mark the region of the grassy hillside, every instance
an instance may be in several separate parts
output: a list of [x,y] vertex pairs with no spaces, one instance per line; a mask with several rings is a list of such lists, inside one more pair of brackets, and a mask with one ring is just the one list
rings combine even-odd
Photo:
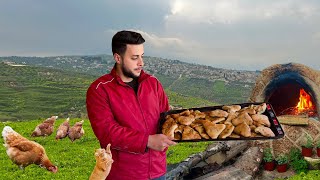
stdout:
[[[70,179],[88,179],[94,167],[95,163],[94,152],[96,148],[99,148],[99,143],[94,135],[88,120],[85,120],[83,127],[84,127],[85,134],[81,139],[71,143],[71,141],[67,138],[57,141],[55,139],[55,133],[47,137],[30,137],[30,136],[36,125],[42,122],[44,120],[29,120],[31,121],[19,122],[4,122],[0,123],[0,127],[1,133],[5,125],[11,126],[16,131],[28,139],[33,140],[44,146],[48,156],[52,163],[58,166],[58,173],[54,174],[35,165],[31,165],[25,168],[25,170],[20,170],[18,166],[12,163],[6,154],[5,147],[0,145],[0,179],[31,179],[29,180],[38,179],[59,179],[63,180]],[[167,152],[168,160],[168,164],[174,164],[180,162],[185,159],[190,155],[204,150],[210,142],[202,142],[200,143],[180,143],[175,146],[169,148]],[[55,124],[55,130],[65,119],[59,118]],[[70,124],[72,125],[76,122],[82,119],[71,119]],[[3,138],[1,138],[0,143],[3,144]]]
[[242,103],[247,102],[247,100],[251,91],[251,86],[247,86],[244,84],[238,82],[226,83],[225,81],[217,80],[213,82],[205,79],[190,78],[182,77],[174,82],[174,84],[170,86],[170,90],[190,97],[194,97],[217,103],[218,104],[231,104]]
[[57,70],[46,68],[24,66],[20,67],[11,66],[1,63],[0,64],[0,121],[13,120],[25,120],[37,118],[42,118],[54,114],[65,117],[70,116],[77,117],[81,117],[85,110],[85,96],[86,90],[91,82],[95,79],[95,77],[78,73]]
[[192,97],[180,94],[167,89],[166,92],[167,93],[170,104],[176,107],[189,108],[198,107],[213,106],[218,104],[211,101],[206,100],[198,97]]
[[[14,121],[18,120],[23,121],[32,119],[43,118],[55,114],[61,117],[81,117],[86,118],[85,95],[88,87],[92,81],[99,76],[84,74],[77,72],[42,67],[26,66],[11,66],[0,62],[0,121]],[[246,84],[242,84],[238,82],[227,83],[219,80],[211,81],[204,79],[185,77],[174,77],[161,74],[154,74],[162,83],[169,98],[169,102],[171,105],[185,108],[209,106],[227,104],[241,103],[246,102],[249,95],[251,86]]]
[[[155,57],[144,56],[145,64],[144,70],[154,75],[162,82],[164,87],[168,88],[172,91],[187,96],[200,98],[215,102],[219,104],[229,104],[246,102],[259,72],[245,71],[239,71],[223,69],[200,65],[187,63],[177,60],[172,60]],[[41,67],[50,67],[66,71],[80,72],[97,76],[107,73],[114,65],[113,55],[98,55],[96,56],[68,56],[46,57],[19,57],[15,56],[7,57],[0,57],[0,61],[19,64],[26,64]]]
[[[63,117],[86,117],[85,97],[86,91],[91,82],[98,77],[96,76],[48,68],[27,66],[10,66],[0,62],[0,121],[23,121],[32,119],[43,118],[54,114]],[[194,96],[194,97],[175,92],[167,88],[166,91],[168,94],[170,104],[176,106],[187,108],[214,105],[214,103],[205,99],[203,96]],[[174,78],[162,75],[157,76],[162,83],[164,87],[169,87],[177,80]],[[193,85],[189,83],[189,87],[193,87]]]

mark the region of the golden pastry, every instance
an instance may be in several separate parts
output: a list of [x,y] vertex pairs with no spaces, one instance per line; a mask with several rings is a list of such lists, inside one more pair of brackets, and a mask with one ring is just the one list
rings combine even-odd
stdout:
[[227,117],[228,116],[228,112],[225,111],[220,109],[215,109],[217,110],[210,111],[209,114],[211,117]]
[[269,137],[275,137],[275,135],[271,129],[267,127],[263,126],[260,126],[256,128],[255,131],[257,133],[259,133],[264,136]]
[[204,120],[203,123],[203,125],[205,129],[207,134],[213,139],[217,139],[217,138],[221,132],[225,129],[226,125],[224,124],[215,124],[210,121],[206,120]]
[[200,137],[199,133],[189,126],[185,126],[182,134],[182,140],[192,140],[201,139],[201,135]]
[[240,110],[241,108],[241,106],[239,105],[232,105],[226,106],[228,105],[224,106],[223,105],[222,109],[228,111],[229,113],[234,112],[236,112]]
[[167,119],[164,123],[162,127],[162,133],[167,136],[173,138],[174,138],[174,133],[175,129],[179,126],[178,125],[173,118],[168,118],[170,119]]
[[240,124],[234,128],[234,131],[235,133],[245,137],[250,137],[251,135],[251,130],[249,126],[245,123],[242,123]]
[[266,115],[260,114],[256,114],[251,116],[254,122],[255,120],[256,122],[265,126],[270,127],[271,125],[269,119]]
[[225,123],[226,126],[224,130],[219,134],[219,138],[224,139],[232,134],[233,131],[235,127],[231,124],[233,123],[228,122],[230,123]]

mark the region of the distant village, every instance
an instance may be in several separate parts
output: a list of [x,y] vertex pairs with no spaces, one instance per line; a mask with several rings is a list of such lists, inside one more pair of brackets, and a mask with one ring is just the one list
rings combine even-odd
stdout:
[[[181,77],[193,78],[206,79],[210,81],[214,81],[219,80],[227,82],[225,83],[231,82],[246,83],[253,84],[260,73],[260,71],[246,71],[216,68],[209,66],[187,63],[177,60],[171,60],[155,57],[144,57],[145,63],[144,69],[148,72],[152,74],[159,74],[168,76],[176,78]],[[19,57],[15,56],[7,57],[0,57],[0,61],[2,61],[12,66],[32,65],[44,67],[49,67],[63,69],[72,69],[76,71],[90,73],[88,74],[99,75],[107,73],[114,65],[114,61],[111,55],[98,55],[96,56],[67,56],[45,57]]]

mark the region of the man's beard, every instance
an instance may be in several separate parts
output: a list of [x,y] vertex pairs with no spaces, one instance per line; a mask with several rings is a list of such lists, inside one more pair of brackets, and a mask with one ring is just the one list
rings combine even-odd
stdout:
[[121,67],[122,71],[124,76],[135,79],[136,78],[140,77],[138,76],[137,76],[131,71],[126,68],[124,64],[122,64]]

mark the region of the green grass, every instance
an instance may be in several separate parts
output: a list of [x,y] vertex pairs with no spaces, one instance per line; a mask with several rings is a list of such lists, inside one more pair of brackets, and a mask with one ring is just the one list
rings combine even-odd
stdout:
[[[1,168],[0,171],[0,179],[71,179],[73,178],[78,179],[88,179],[89,176],[95,164],[94,153],[95,149],[100,147],[91,129],[90,124],[87,119],[84,124],[85,136],[81,139],[77,140],[73,143],[67,138],[57,141],[55,139],[55,133],[47,137],[30,137],[30,136],[36,125],[44,120],[31,120],[33,121],[17,122],[2,122],[0,126],[2,132],[3,127],[7,125],[12,127],[16,131],[28,139],[36,141],[45,148],[48,156],[52,163],[58,166],[58,173],[54,174],[36,165],[27,166],[24,170],[20,170],[18,166],[12,163],[6,154],[5,147],[1,146],[0,159]],[[55,124],[55,130],[65,120],[63,119],[58,119]],[[80,119],[71,119],[69,124],[73,125],[76,121],[80,121]],[[4,142],[2,138],[0,142]]]
[[59,115],[61,117],[85,117],[86,112],[85,103],[86,90],[90,84],[95,78],[94,76],[72,72],[56,70],[57,69],[44,68],[27,66],[23,67],[15,67],[0,63],[0,110],[0,121],[27,120],[46,117],[55,114]]
[[168,94],[169,104],[174,106],[176,107],[191,108],[198,107],[213,106],[218,104],[211,101],[199,98],[180,94],[167,89],[165,89],[167,96]]
[[168,151],[167,152],[167,163],[170,164],[176,164],[186,159],[191,155],[196,153],[204,151],[208,145],[209,145],[215,142],[209,141],[205,141],[201,142],[188,142],[178,143],[177,145],[169,147]]
[[[28,139],[36,141],[45,148],[48,156],[52,163],[58,166],[58,172],[54,174],[36,165],[29,165],[24,170],[20,170],[18,166],[12,163],[12,161],[7,156],[4,145],[0,147],[0,179],[59,179],[63,180],[70,179],[88,179],[94,167],[95,163],[94,153],[95,149],[99,148],[99,144],[91,128],[89,121],[86,119],[83,126],[85,134],[82,139],[74,141],[73,143],[67,138],[57,141],[55,139],[55,131],[51,136],[45,137],[32,137],[30,136],[36,125],[42,122],[44,120],[34,120],[18,122],[0,122],[0,131],[2,132],[4,126],[9,125],[16,131]],[[180,162],[192,154],[203,151],[210,142],[203,142],[199,143],[178,143],[177,145],[170,147],[167,152],[167,160],[168,164],[175,164]],[[65,119],[59,118],[55,124],[55,130]],[[76,122],[82,120],[76,118],[69,121],[72,126]],[[0,143],[3,144],[3,139],[2,137]]]
[[[90,75],[63,69],[56,69],[43,67],[27,66],[18,67],[14,66],[10,66],[0,62],[0,121],[14,121],[18,120],[23,121],[40,118],[44,118],[53,114],[59,115],[59,117],[86,118],[85,96],[88,86],[99,76]],[[217,80],[213,82],[206,79],[193,78],[187,77],[178,78],[160,74],[155,74],[157,78],[161,81],[168,95],[170,105],[186,108],[211,106],[216,105],[241,103],[246,102],[249,95],[251,86],[240,82],[231,82],[227,83],[223,81]]]
[[251,90],[251,86],[238,82],[231,82],[227,83],[221,80],[217,80],[213,82],[205,79],[193,78],[182,77],[182,78],[174,82],[174,86],[171,86],[169,90],[186,96],[200,99],[204,99],[208,101],[214,102],[221,105],[224,104],[231,104],[242,103],[246,102],[250,94]]
[[[285,179],[290,180],[319,180],[320,178],[320,170],[311,170],[306,173],[302,172],[299,174],[292,176],[288,178]],[[276,178],[276,180],[285,180],[282,178]]]

